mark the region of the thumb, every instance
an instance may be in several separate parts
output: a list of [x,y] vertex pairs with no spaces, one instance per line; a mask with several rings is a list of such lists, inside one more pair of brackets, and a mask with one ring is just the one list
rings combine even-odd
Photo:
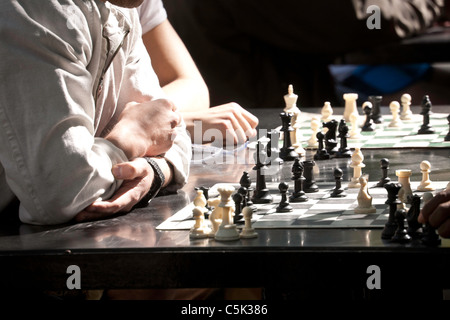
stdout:
[[147,162],[143,159],[135,159],[135,160],[114,165],[112,168],[112,172],[115,178],[121,180],[132,180],[141,176],[145,175],[146,166],[148,166]]

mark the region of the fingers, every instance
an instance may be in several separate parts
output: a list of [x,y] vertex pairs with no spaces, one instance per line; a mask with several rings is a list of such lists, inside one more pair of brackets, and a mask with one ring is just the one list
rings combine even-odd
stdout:
[[148,172],[148,164],[143,158],[137,158],[129,162],[120,163],[113,166],[112,171],[115,178],[119,180],[132,180],[137,178],[145,176]]
[[432,227],[436,228],[439,234],[443,237],[450,237],[450,191],[444,191],[437,194],[428,202],[424,205],[418,218],[419,223],[424,223],[428,222]]
[[419,216],[419,222],[423,223],[427,222],[429,218],[440,204],[450,201],[450,190],[445,190],[447,191],[440,192],[436,194],[433,198],[424,205]]

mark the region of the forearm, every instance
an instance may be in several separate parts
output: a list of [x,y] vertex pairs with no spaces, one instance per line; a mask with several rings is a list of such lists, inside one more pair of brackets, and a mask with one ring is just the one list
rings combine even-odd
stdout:
[[200,111],[205,111],[210,107],[209,94],[208,88],[202,79],[194,78],[185,78],[179,77],[163,86],[163,90],[167,95],[175,104],[181,113],[184,114],[187,112]]

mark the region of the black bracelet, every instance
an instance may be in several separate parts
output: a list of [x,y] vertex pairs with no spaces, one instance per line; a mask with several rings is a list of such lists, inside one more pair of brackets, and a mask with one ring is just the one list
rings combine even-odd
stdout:
[[154,178],[152,184],[152,185],[149,191],[133,208],[141,208],[147,206],[150,200],[152,199],[158,194],[165,182],[165,177],[161,169],[155,160],[149,157],[144,157],[144,158],[152,168],[154,172]]

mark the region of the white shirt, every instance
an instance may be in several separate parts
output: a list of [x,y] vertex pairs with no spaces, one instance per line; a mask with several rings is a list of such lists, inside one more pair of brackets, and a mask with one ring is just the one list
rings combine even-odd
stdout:
[[[111,171],[113,165],[127,160],[124,153],[103,137],[114,124],[127,102],[165,97],[151,65],[150,60],[141,39],[141,31],[136,10],[119,8],[99,0],[70,0],[48,1],[22,0],[2,0],[0,6],[0,209],[4,208],[16,196],[20,201],[19,215],[22,222],[34,224],[56,224],[68,222],[79,212],[98,198],[109,199],[121,184],[113,178]],[[184,185],[188,177],[191,145],[183,123],[177,129],[177,137],[172,148],[166,153],[165,158],[172,163],[175,171],[173,189],[177,189]],[[112,62],[104,73],[108,61]]]
[[151,30],[167,19],[167,14],[165,9],[161,0],[145,0],[137,9],[142,29],[142,33],[144,34]]

